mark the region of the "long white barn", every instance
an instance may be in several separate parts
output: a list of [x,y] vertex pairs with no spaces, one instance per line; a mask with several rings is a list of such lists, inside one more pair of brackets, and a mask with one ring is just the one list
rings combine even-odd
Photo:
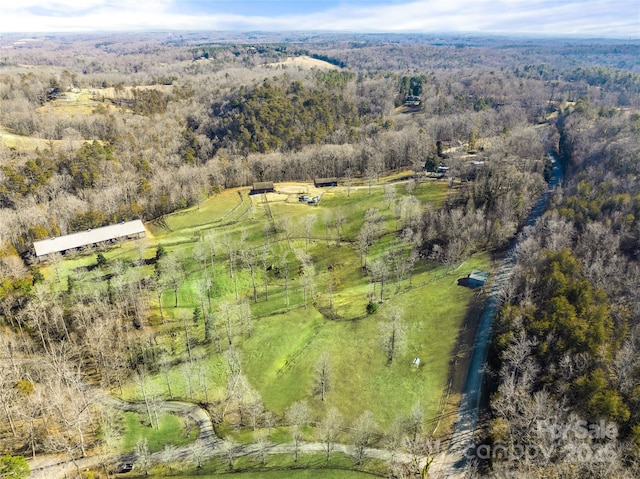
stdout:
[[141,220],[131,221],[93,229],[85,231],[39,241],[33,243],[34,249],[37,257],[42,257],[52,253],[65,251],[116,239],[130,237],[138,237],[146,235],[146,230]]

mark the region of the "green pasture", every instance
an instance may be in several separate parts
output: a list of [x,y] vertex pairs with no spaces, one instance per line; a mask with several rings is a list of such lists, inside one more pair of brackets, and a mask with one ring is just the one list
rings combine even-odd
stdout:
[[[393,205],[387,204],[381,185],[370,190],[366,187],[354,188],[349,196],[338,188],[326,191],[318,207],[297,202],[297,195],[274,195],[266,208],[262,195],[248,196],[246,188],[226,191],[206,199],[198,206],[169,215],[147,225],[151,234],[141,246],[131,240],[104,252],[108,266],[96,269],[96,252],[70,258],[42,269],[54,289],[66,290],[70,274],[78,291],[107,287],[105,279],[110,274],[111,287],[129,284],[141,278],[155,277],[154,258],[157,246],[162,243],[169,255],[179,256],[182,266],[177,293],[167,282],[160,288],[163,322],[156,292],[148,293],[146,331],[154,333],[155,362],[144,379],[151,393],[169,397],[168,379],[173,398],[218,403],[225,399],[228,366],[219,351],[228,345],[223,303],[234,305],[237,299],[249,303],[253,318],[251,336],[234,323],[231,333],[234,346],[240,350],[243,372],[261,396],[266,408],[280,416],[295,400],[308,399],[315,420],[320,419],[327,407],[337,406],[348,423],[370,409],[383,429],[389,426],[398,414],[407,414],[416,403],[421,403],[426,419],[436,415],[448,377],[450,359],[474,291],[458,286],[456,281],[475,268],[491,270],[489,255],[476,255],[451,272],[421,260],[416,266],[410,283],[408,277],[396,282],[387,281],[381,301],[380,288],[361,268],[361,256],[353,245],[368,208],[376,207],[385,220],[386,233],[372,245],[365,260],[369,263],[393,247],[401,257],[409,252],[397,238]],[[390,308],[399,307],[407,327],[406,346],[389,365],[380,347],[380,328]],[[440,205],[449,191],[445,182],[429,181],[417,183],[412,191],[425,209]],[[266,273],[260,264],[255,274],[259,301],[253,303],[252,284],[248,268],[242,266],[241,251],[260,251],[265,243],[271,252]],[[314,366],[325,351],[330,356],[331,384],[324,403],[314,393]],[[215,255],[206,268],[193,257],[199,242],[213,240]],[[205,345],[204,319],[194,324],[193,315],[196,306],[215,324],[212,336],[221,338]],[[226,238],[238,252],[235,278],[230,277]],[[132,382],[122,386],[124,398],[141,399],[141,389]],[[309,249],[302,224],[308,215],[315,216]],[[378,312],[368,317],[364,308],[375,289]],[[332,222],[339,211],[346,219],[339,238]],[[301,252],[306,251],[313,267],[304,276],[301,267]],[[405,181],[395,184],[397,198],[407,194]],[[290,276],[286,279],[282,264],[284,252],[288,258]],[[162,369],[159,357],[169,358],[169,369]],[[419,369],[410,367],[414,357],[422,359]],[[266,274],[269,291],[268,302],[263,283]],[[134,267],[141,254],[147,263]],[[202,296],[205,275],[210,286]],[[289,223],[289,235],[284,230],[283,223]],[[192,361],[185,361],[190,350]],[[304,288],[308,299],[304,306]]]
[[[221,401],[225,396],[225,386],[228,375],[227,365],[221,355],[211,353],[207,348],[201,347],[192,348],[192,362],[182,362],[176,366],[170,367],[157,373],[148,375],[145,379],[145,386],[147,394],[167,398],[173,398],[194,401],[203,401],[207,399],[212,402]],[[175,329],[176,338],[171,335],[165,335],[164,346],[169,352],[174,346],[178,355],[185,354],[184,340],[179,327]],[[122,399],[139,400],[142,394],[139,386],[132,382],[130,382],[122,386]]]
[[285,477],[288,479],[370,479],[373,477],[380,477],[379,475],[366,472],[354,471],[347,469],[340,469],[322,468],[320,469],[279,469],[260,471],[206,473],[193,476],[170,476],[176,479],[209,479],[213,478],[254,479],[281,479]]
[[[115,109],[114,106],[96,99],[91,91],[84,89],[82,91],[74,92],[66,92],[59,98],[48,102],[33,111],[40,116],[60,117],[89,116],[95,113],[96,108],[102,108],[104,112]],[[18,150],[33,150],[37,148],[44,150],[52,147],[56,148],[60,148],[64,145],[64,140],[51,140],[29,136],[16,135],[0,126],[0,143],[7,147],[14,148]],[[79,148],[84,140],[73,140],[74,147]]]
[[[244,236],[248,245],[263,241],[264,229],[270,221],[279,227],[281,219],[285,218],[292,223],[292,237],[301,238],[305,235],[302,225],[303,218],[309,215],[315,216],[316,220],[313,226],[312,235],[316,240],[326,238],[328,232],[331,239],[336,237],[335,228],[326,229],[326,221],[332,224],[338,214],[342,214],[350,220],[342,227],[342,235],[347,238],[354,237],[362,226],[365,212],[372,207],[378,208],[387,218],[387,230],[395,229],[396,223],[393,217],[394,211],[384,200],[384,194],[382,186],[375,186],[369,194],[368,188],[362,187],[352,190],[349,197],[343,189],[332,189],[322,193],[322,198],[319,205],[313,206],[298,202],[296,194],[286,195],[267,195],[270,200],[266,208],[262,195],[249,196],[249,188],[235,189],[221,192],[203,200],[200,204],[166,216],[163,222],[154,221],[147,225],[155,241],[170,244],[192,243],[209,234],[219,238],[224,235],[236,237]],[[446,182],[432,181],[421,181],[411,193],[427,207],[439,206],[443,203],[448,191]],[[399,183],[395,186],[397,198],[406,195],[406,184]],[[271,220],[267,216],[267,208],[272,214]]]
[[[175,471],[171,476],[180,479],[212,478],[271,479],[280,479],[284,477],[295,479],[368,479],[375,477],[385,477],[386,466],[382,461],[366,458],[362,465],[355,471],[353,459],[341,453],[333,453],[327,465],[325,454],[306,454],[300,453],[299,462],[295,464],[293,454],[266,455],[264,465],[258,456],[242,456],[235,459],[233,463],[233,470],[229,470],[228,462],[221,458],[207,461],[201,469],[190,471],[186,474],[175,475]],[[168,472],[164,466],[160,466],[151,471],[150,476],[139,476],[142,477],[165,477]]]
[[[457,279],[478,267],[488,267],[488,258],[484,255],[473,258],[452,273],[436,279],[425,273],[414,277],[414,284],[426,283],[393,297],[382,305],[377,314],[353,320],[339,321],[327,320],[313,307],[295,309],[288,313],[260,319],[256,325],[254,335],[242,343],[244,369],[251,382],[261,394],[267,408],[281,414],[295,400],[308,399],[319,417],[327,405],[337,405],[346,417],[353,419],[369,408],[382,427],[389,426],[399,412],[408,412],[418,400],[422,403],[426,417],[436,416],[441,393],[446,384],[449,365],[458,334],[474,292],[457,285]],[[379,347],[379,324],[385,320],[385,312],[391,306],[400,307],[408,327],[406,349],[389,366]],[[332,382],[325,405],[313,393],[313,372],[315,363],[324,351],[331,357]],[[413,357],[422,359],[419,369],[411,368]]]
[[[1,144],[8,148],[14,148],[18,150],[33,150],[36,148],[44,149],[49,147],[50,143],[48,140],[26,136],[18,135],[4,129],[0,125],[0,144]],[[54,145],[63,143],[59,141],[54,141]]]
[[181,231],[183,232],[200,227],[210,227],[218,222],[226,221],[231,222],[247,212],[250,208],[251,202],[247,189],[234,189],[234,190],[214,195],[201,202],[199,206],[193,206],[167,216],[166,223],[172,231]]
[[73,92],[65,92],[61,97],[49,102],[35,110],[38,114],[47,113],[59,115],[74,116],[90,116],[98,105],[102,105],[106,108],[105,104],[94,99],[94,95],[88,90]]
[[150,452],[156,452],[160,450],[167,444],[171,444],[177,446],[187,444],[195,440],[198,434],[198,430],[196,426],[187,434],[185,435],[184,424],[179,417],[171,414],[164,414],[159,417],[158,423],[158,428],[152,427],[148,424],[143,423],[143,419],[141,415],[131,412],[124,413],[124,434],[122,440],[122,447],[123,451],[129,453],[133,451],[137,442],[142,439],[147,439]]
[[[344,237],[355,237],[363,225],[366,211],[375,206],[387,219],[387,230],[395,230],[394,205],[389,205],[385,200],[384,189],[379,185],[370,190],[364,186],[352,190],[349,196],[343,191],[332,191],[323,195],[319,207],[335,212],[334,218],[339,212],[351,220],[343,226]],[[418,182],[412,193],[416,198],[420,200],[424,207],[439,207],[444,201],[448,190],[446,182],[432,181]],[[394,184],[397,199],[407,195],[406,182]]]
[[[304,309],[299,287],[291,285],[290,304],[296,305],[285,309],[282,289],[273,284],[269,302],[262,300],[253,306],[254,311],[262,311],[264,315],[256,316],[251,337],[233,339],[243,353],[243,369],[251,383],[260,393],[267,408],[280,415],[295,400],[308,399],[319,418],[325,407],[313,393],[313,368],[321,354],[327,352],[331,356],[333,385],[329,391],[326,403],[339,405],[345,417],[355,418],[366,409],[371,409],[382,426],[388,426],[398,412],[408,412],[416,402],[421,401],[427,418],[436,415],[442,389],[446,386],[449,363],[461,324],[474,292],[457,285],[457,279],[466,275],[474,268],[488,268],[488,255],[480,255],[471,259],[449,274],[435,278],[436,273],[426,271],[416,274],[410,289],[406,280],[401,291],[396,295],[393,286],[388,286],[389,298],[375,315],[366,316],[364,311],[370,286],[362,279],[360,286],[341,290],[334,298],[335,314],[349,319],[343,320],[327,320],[319,310],[326,310],[326,293],[322,292]],[[385,311],[392,305],[401,307],[408,327],[407,348],[389,367],[379,347],[379,324],[385,320]],[[194,367],[205,369],[194,376],[205,375],[208,399],[212,401],[223,399],[226,380],[226,365],[219,355],[200,347],[191,353],[199,360]],[[202,380],[188,389],[184,363],[169,372],[174,397],[204,400],[205,394]],[[185,352],[181,319],[170,319],[166,325],[176,332],[172,348],[180,354]],[[192,308],[185,307],[176,309],[189,326],[191,338],[203,339],[202,326],[191,326]],[[150,377],[152,389],[161,394],[167,394],[166,378],[160,373]],[[138,398],[141,393],[134,387],[125,387],[125,397]],[[421,367],[417,370],[410,367],[413,357],[421,357]],[[271,315],[265,313],[272,306],[281,307],[282,313]],[[167,294],[173,302],[173,291]]]
[[176,479],[199,479],[222,478],[245,479],[281,479],[285,477],[288,479],[369,479],[373,477],[379,477],[378,475],[357,471],[341,469],[321,468],[323,469],[282,469],[247,472],[205,473],[196,475],[178,476],[170,476]]

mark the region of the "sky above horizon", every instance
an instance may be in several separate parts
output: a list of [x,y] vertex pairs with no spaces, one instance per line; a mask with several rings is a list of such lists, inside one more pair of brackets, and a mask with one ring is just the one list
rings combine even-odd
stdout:
[[293,0],[25,0],[10,1],[5,0],[0,13],[0,33],[19,32],[55,32],[205,30],[216,31],[332,31],[340,32],[451,33],[507,34],[625,38],[640,38],[640,3],[636,0]]

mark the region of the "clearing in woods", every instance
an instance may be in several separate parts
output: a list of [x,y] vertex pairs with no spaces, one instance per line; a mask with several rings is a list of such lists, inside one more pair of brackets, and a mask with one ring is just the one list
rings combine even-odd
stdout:
[[[248,188],[227,190],[206,199],[197,205],[147,224],[149,235],[140,248],[132,241],[103,252],[108,262],[107,269],[94,269],[96,252],[67,259],[57,266],[61,279],[58,284],[53,264],[43,269],[46,277],[63,290],[69,275],[83,277],[74,288],[91,288],[104,282],[109,273],[142,257],[147,260],[144,265],[126,268],[122,274],[134,277],[154,277],[153,257],[159,244],[183,264],[177,290],[165,285],[159,296],[150,293],[147,330],[153,328],[158,348],[172,356],[168,375],[174,397],[190,401],[224,402],[229,372],[226,359],[216,349],[224,346],[229,336],[240,354],[242,371],[269,410],[280,416],[295,400],[308,400],[314,421],[322,417],[328,405],[338,407],[349,425],[366,410],[372,411],[381,430],[388,430],[398,415],[407,414],[418,404],[428,430],[441,411],[458,336],[477,292],[457,285],[457,280],[475,269],[490,270],[489,254],[477,254],[453,269],[423,260],[418,262],[412,272],[392,280],[391,269],[384,288],[362,269],[362,262],[369,264],[393,250],[398,257],[406,257],[408,251],[396,235],[401,223],[379,182],[370,191],[368,187],[351,188],[349,197],[343,186],[324,189],[318,206],[298,201],[298,193],[313,190],[312,184],[277,184],[275,194],[248,196]],[[394,183],[398,199],[412,194],[425,209],[440,206],[448,192],[447,182],[424,180],[408,188],[408,181]],[[380,347],[381,328],[396,307],[406,328],[406,342],[390,364]],[[355,249],[355,241],[367,211],[377,207],[384,230],[363,256]],[[253,322],[250,335],[241,332],[233,309],[233,331],[225,329],[226,306],[235,304],[236,287],[240,301],[249,305]],[[257,299],[254,303],[250,271],[242,261],[243,250],[267,255],[268,301],[265,293],[263,268],[259,260],[256,275]],[[330,355],[331,381],[324,403],[314,391],[316,364],[323,353]],[[211,345],[204,344],[204,322],[192,323],[195,307],[208,310],[209,298],[220,341]],[[168,398],[165,374],[148,374],[145,379],[149,391]],[[213,245],[213,269],[209,263],[206,271],[194,257],[206,241]],[[123,386],[123,399],[141,399],[141,389],[132,382]],[[193,365],[184,362],[187,352],[182,332],[188,320]],[[366,304],[373,293],[379,310],[367,316]],[[206,274],[210,283],[207,298],[199,294]],[[310,268],[302,274],[302,257],[308,257]],[[302,225],[311,218],[308,238]],[[414,357],[421,359],[419,368],[411,367]],[[335,218],[344,217],[344,223],[336,229]],[[224,418],[233,421],[239,419],[232,414]],[[311,274],[311,281],[305,282],[304,274]],[[226,432],[232,436],[240,433],[231,429]],[[234,251],[230,266],[228,251]],[[288,278],[283,272],[288,262]],[[162,302],[162,322],[158,296]]]

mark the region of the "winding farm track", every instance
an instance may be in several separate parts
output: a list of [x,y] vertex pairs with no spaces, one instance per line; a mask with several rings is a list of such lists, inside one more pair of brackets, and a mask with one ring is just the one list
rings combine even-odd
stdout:
[[[291,443],[261,446],[257,444],[225,446],[224,442],[216,436],[210,416],[204,409],[192,403],[176,401],[164,401],[159,406],[159,412],[176,414],[185,417],[189,417],[196,422],[199,428],[198,443],[205,447],[200,459],[207,459],[226,455],[230,446],[235,457],[262,454],[294,454],[295,446]],[[94,455],[82,458],[69,459],[63,456],[46,455],[29,461],[31,469],[30,479],[65,479],[74,477],[82,471],[107,465],[112,466],[122,462],[135,462],[135,457],[131,455],[118,455],[104,456]],[[421,459],[408,454],[383,449],[365,448],[364,457],[388,461],[393,460],[406,463],[417,462]],[[145,403],[128,403],[104,394],[100,399],[105,405],[128,411],[146,413]],[[304,442],[298,445],[298,453],[326,454],[325,444],[321,443]],[[174,458],[184,459],[191,456],[193,444],[176,448]],[[354,445],[334,444],[332,453],[340,452],[349,455],[355,455]],[[161,462],[160,453],[154,453],[157,462]]]
[[[47,455],[30,461],[31,479],[49,479],[64,478],[69,476],[73,477],[74,473],[99,466],[103,464],[115,464],[126,459],[130,462],[132,458],[118,455],[106,456],[91,456],[69,460],[67,456],[57,456]],[[211,450],[219,441],[215,433],[212,421],[207,411],[195,404],[178,401],[164,401],[158,404],[158,412],[165,413],[172,413],[182,417],[189,417],[196,423],[199,429],[199,434],[197,439]],[[126,402],[95,390],[99,395],[97,400],[110,407],[127,411],[146,413],[145,403],[138,403]],[[188,445],[178,450],[183,453],[188,452]]]
[[[451,436],[448,450],[433,463],[430,472],[434,477],[457,478],[463,478],[468,465],[474,454],[474,441],[479,413],[483,378],[488,350],[490,343],[493,322],[500,305],[500,298],[501,292],[511,277],[519,243],[528,236],[528,229],[525,227],[516,238],[496,271],[487,302],[480,320],[456,421]],[[541,197],[530,213],[526,225],[531,227],[545,211],[551,194],[560,183],[563,177],[562,166],[554,154],[549,153],[553,168],[552,175],[547,190]]]

